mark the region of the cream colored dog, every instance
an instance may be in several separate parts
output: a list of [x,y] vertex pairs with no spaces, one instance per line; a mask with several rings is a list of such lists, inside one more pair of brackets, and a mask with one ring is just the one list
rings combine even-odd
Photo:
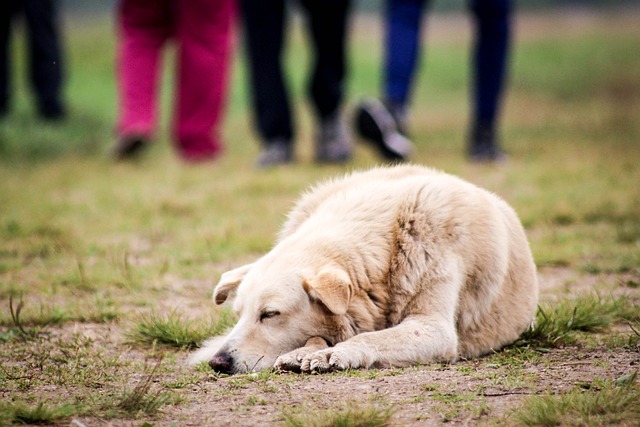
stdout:
[[354,368],[407,366],[434,361],[452,361],[484,355],[513,342],[534,320],[538,297],[536,270],[524,231],[514,211],[500,198],[461,179],[427,168],[415,166],[398,166],[361,172],[317,186],[301,198],[289,215],[275,247],[256,262],[223,274],[214,291],[215,304],[223,304],[232,291],[237,291],[233,308],[239,320],[227,336],[210,341],[191,358],[194,363],[206,359],[214,370],[226,373],[236,373],[273,367],[304,372]]

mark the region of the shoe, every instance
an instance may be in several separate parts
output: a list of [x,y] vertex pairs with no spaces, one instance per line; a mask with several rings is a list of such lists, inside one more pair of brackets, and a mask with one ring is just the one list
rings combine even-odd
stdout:
[[392,161],[406,161],[413,150],[411,142],[401,133],[397,121],[384,104],[375,99],[370,98],[364,100],[356,107],[355,120],[355,126],[360,136],[365,140],[373,144],[383,158]]
[[259,169],[266,169],[278,166],[289,164],[293,162],[292,148],[291,144],[282,140],[277,140],[268,142],[257,159],[256,166]]
[[319,163],[344,163],[352,159],[352,143],[346,128],[338,114],[328,119],[323,120],[320,126],[317,137],[316,142],[315,161]]
[[474,163],[500,163],[506,160],[506,154],[499,148],[494,145],[482,145],[474,144],[469,151],[469,160]]
[[471,134],[471,139],[468,151],[468,156],[470,162],[477,163],[499,163],[506,160],[506,155],[497,142],[492,128],[487,126],[475,126]]
[[115,160],[119,161],[132,160],[138,158],[142,152],[146,149],[149,143],[145,137],[139,136],[127,136],[119,140],[114,150],[114,156]]

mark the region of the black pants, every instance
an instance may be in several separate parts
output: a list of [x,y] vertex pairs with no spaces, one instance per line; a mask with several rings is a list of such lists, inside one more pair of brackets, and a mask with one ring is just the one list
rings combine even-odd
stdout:
[[[290,103],[282,65],[282,57],[286,26],[285,0],[241,0],[241,9],[245,26],[245,38],[247,51],[253,106],[260,136],[266,143],[277,139],[290,144],[293,136],[293,129]],[[313,70],[308,83],[308,88],[316,115],[321,120],[337,113],[343,98],[343,82],[346,70],[345,46],[349,0],[298,0],[305,14],[313,45],[314,57]]]
[[30,73],[29,79],[37,100],[39,112],[42,116],[49,118],[56,118],[63,115],[63,106],[61,100],[61,88],[63,80],[62,55],[57,24],[57,0],[0,0],[0,114],[8,111],[10,99],[10,42],[12,21],[23,11],[28,32],[29,66]]

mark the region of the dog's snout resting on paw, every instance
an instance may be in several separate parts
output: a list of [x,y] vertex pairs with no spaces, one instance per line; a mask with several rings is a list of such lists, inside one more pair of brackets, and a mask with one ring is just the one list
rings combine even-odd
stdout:
[[215,371],[229,374],[271,368],[305,372],[353,368],[406,366],[433,361],[452,361],[484,355],[513,342],[534,320],[538,297],[536,270],[523,228],[514,211],[499,197],[463,180],[429,168],[414,166],[397,166],[356,173],[319,185],[303,195],[291,212],[273,249],[255,262],[223,274],[214,291],[214,303],[223,304],[234,292],[233,307],[239,321],[227,335],[209,341],[191,357],[194,362],[206,360]]

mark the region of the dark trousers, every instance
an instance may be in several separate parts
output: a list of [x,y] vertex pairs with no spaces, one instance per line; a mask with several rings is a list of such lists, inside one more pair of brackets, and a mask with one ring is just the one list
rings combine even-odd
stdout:
[[11,28],[13,21],[23,11],[28,32],[29,70],[29,79],[36,98],[39,112],[43,116],[49,118],[55,118],[63,115],[63,106],[61,100],[61,89],[63,81],[62,55],[59,34],[57,26],[57,0],[1,0],[0,5],[0,114],[8,110],[11,96],[10,85],[11,66],[10,61],[10,48]]
[[[474,30],[472,101],[472,127],[477,126],[492,128],[497,117],[504,84],[507,59],[509,49],[511,4],[511,0],[469,0],[469,8],[473,16]],[[423,12],[429,0],[388,0],[386,19],[386,48],[384,93],[386,101],[403,108],[408,102],[413,78],[418,63],[421,46],[421,28]]]
[[[287,143],[291,142],[293,135],[290,101],[282,63],[283,49],[287,25],[286,21],[285,0],[240,0],[245,30],[245,38],[248,60],[253,107],[260,136],[266,142],[277,140]],[[314,61],[307,88],[316,114],[320,120],[336,115],[343,100],[343,82],[346,70],[345,49],[347,18],[350,2],[346,0],[298,0],[306,16],[314,54]]]

